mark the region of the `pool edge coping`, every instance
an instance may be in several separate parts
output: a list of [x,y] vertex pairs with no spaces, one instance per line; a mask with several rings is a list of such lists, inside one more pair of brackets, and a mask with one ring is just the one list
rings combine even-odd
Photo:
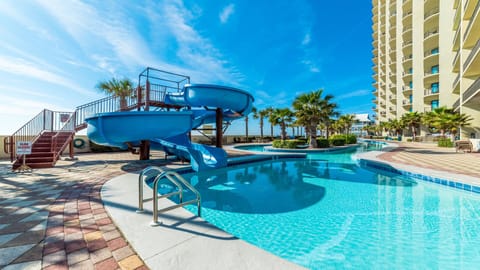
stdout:
[[379,158],[380,155],[394,150],[399,147],[398,144],[385,142],[387,146],[381,151],[370,151],[353,155],[352,158],[358,162],[360,167],[366,167],[370,166],[376,169],[396,173],[424,181],[434,183],[453,188],[470,192],[476,194],[480,194],[480,178],[462,174],[436,170],[410,165],[387,161]]

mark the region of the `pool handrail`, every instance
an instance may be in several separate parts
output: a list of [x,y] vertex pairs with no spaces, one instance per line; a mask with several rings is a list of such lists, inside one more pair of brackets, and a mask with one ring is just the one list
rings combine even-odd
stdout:
[[[137,212],[143,212],[143,205],[144,201],[143,198],[143,176],[149,171],[155,170],[159,172],[153,181],[153,220],[150,225],[153,226],[157,226],[161,224],[158,221],[158,213],[167,211],[172,210],[176,208],[182,207],[186,205],[196,203],[197,205],[197,214],[200,218],[201,214],[201,196],[199,192],[179,174],[177,172],[169,170],[164,170],[158,167],[154,166],[150,166],[143,170],[142,171],[139,176],[139,206]],[[158,184],[160,180],[165,178],[167,179],[172,183],[179,189],[176,191],[172,192],[159,196],[158,191]],[[158,207],[158,199],[163,198],[167,198],[175,195],[179,195],[179,203],[159,210]],[[196,197],[195,199],[183,202],[183,195],[184,189],[182,186],[182,184],[188,189],[194,193]]]

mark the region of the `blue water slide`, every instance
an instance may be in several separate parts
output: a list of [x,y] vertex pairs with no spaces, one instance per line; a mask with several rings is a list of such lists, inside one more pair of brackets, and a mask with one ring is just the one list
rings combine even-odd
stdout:
[[88,125],[87,130],[88,137],[97,144],[127,148],[127,142],[137,142],[141,140],[150,140],[154,146],[160,145],[162,149],[177,156],[191,160],[192,168],[197,171],[223,167],[227,166],[227,155],[223,149],[199,144],[191,143],[187,135],[191,130],[204,124],[215,123],[216,116],[214,108],[221,108],[223,112],[223,120],[228,121],[236,120],[250,113],[254,99],[250,93],[239,89],[223,86],[200,84],[186,84],[181,92],[167,94],[165,98],[165,104],[188,107],[188,110],[178,111],[137,111],[106,113],[96,114],[85,119]]

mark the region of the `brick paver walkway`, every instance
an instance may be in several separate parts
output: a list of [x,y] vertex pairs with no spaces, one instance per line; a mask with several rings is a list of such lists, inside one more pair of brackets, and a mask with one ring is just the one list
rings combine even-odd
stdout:
[[[137,172],[149,165],[165,165],[166,161],[160,155],[149,161],[137,161],[138,157],[129,153],[82,154],[77,162],[59,162],[55,168],[36,170],[31,173],[18,174],[10,172],[10,164],[6,162],[0,163],[0,268],[8,270],[17,269],[146,269],[145,265],[132,248],[106,212],[100,197],[101,187],[107,180],[127,172]],[[455,153],[455,149],[446,149],[419,143],[403,143],[397,150],[382,154],[379,158],[387,161],[452,172],[478,177],[480,173],[480,153]],[[236,152],[229,155],[243,155],[243,153]]]
[[107,180],[127,172],[136,172],[149,165],[163,165],[167,162],[162,158],[149,161],[137,161],[138,157],[129,153],[82,154],[78,162],[59,162],[55,168],[35,170],[31,173],[18,174],[10,172],[10,165],[4,162],[0,168],[0,268],[7,269],[141,269],[147,268],[116,227],[104,209],[100,196],[101,187]]
[[379,156],[379,158],[390,162],[412,165],[419,167],[467,175],[475,177],[480,177],[480,153],[468,153],[460,152],[456,153],[454,148],[441,148],[433,144],[419,143],[400,143],[398,148],[393,151],[384,153]]

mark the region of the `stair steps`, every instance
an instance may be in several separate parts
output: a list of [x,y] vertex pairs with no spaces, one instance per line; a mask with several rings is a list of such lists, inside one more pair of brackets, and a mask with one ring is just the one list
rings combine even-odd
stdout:
[[[25,155],[25,164],[31,168],[50,168],[54,166],[60,155],[60,154],[68,143],[70,143],[73,138],[73,132],[61,132],[57,134],[56,132],[43,132],[32,144],[32,153],[28,155]],[[23,157],[19,156],[12,165],[12,169],[14,170],[20,167],[23,161]],[[51,146],[55,142],[55,147]],[[56,134],[56,140],[53,139]],[[55,150],[52,152],[52,148]]]

